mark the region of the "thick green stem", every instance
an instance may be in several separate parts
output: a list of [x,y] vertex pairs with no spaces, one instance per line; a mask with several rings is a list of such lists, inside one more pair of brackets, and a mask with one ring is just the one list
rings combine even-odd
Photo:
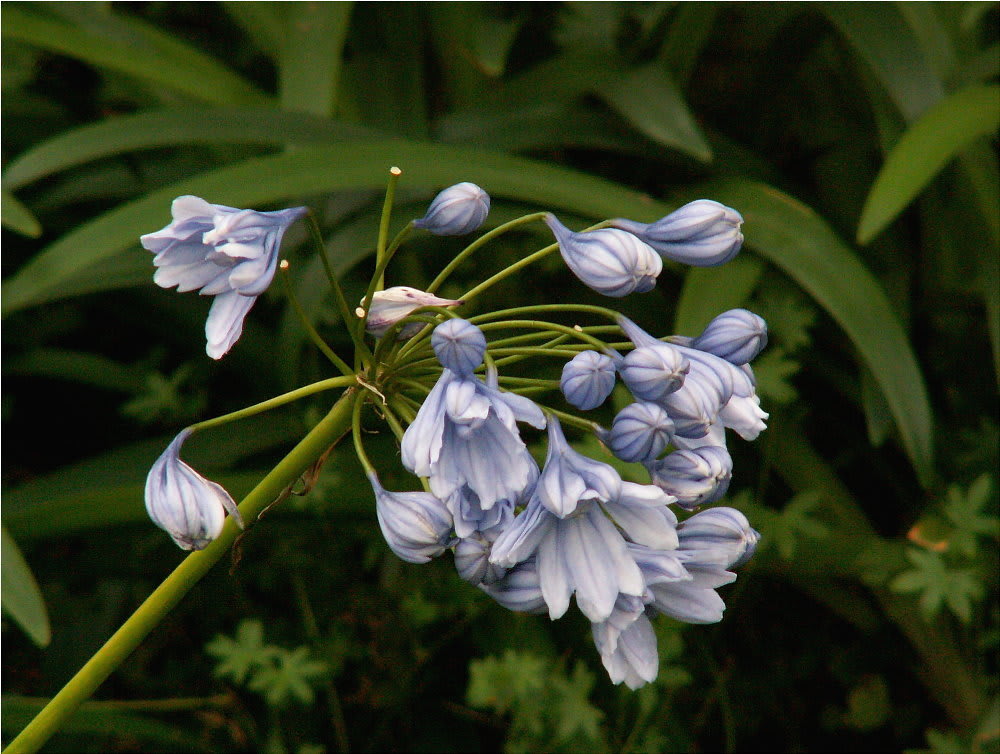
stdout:
[[[104,645],[7,747],[6,754],[21,754],[35,752],[62,726],[69,717],[134,650],[211,568],[224,556],[241,532],[232,518],[228,518],[220,536],[206,548],[188,555]],[[239,507],[245,521],[251,522],[292,484],[351,427],[352,390],[348,390],[334,405],[328,414],[283,458],[246,497]]]

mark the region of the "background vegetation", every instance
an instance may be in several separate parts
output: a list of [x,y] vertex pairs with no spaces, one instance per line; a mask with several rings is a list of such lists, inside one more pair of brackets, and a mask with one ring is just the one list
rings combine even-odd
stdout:
[[[1000,14],[996,3],[10,3],[3,7],[3,651],[3,737],[9,741],[183,556],[145,517],[141,490],[148,466],[181,426],[325,376],[327,367],[305,340],[279,285],[260,301],[238,346],[218,364],[204,357],[202,328],[208,301],[157,289],[138,236],[166,225],[170,199],[189,192],[217,203],[266,209],[307,203],[319,213],[349,296],[359,298],[368,274],[386,169],[403,168],[397,223],[420,215],[437,188],[468,179],[494,197],[493,224],[534,208],[553,209],[576,224],[618,215],[649,221],[692,198],[714,197],[745,214],[746,250],[733,264],[712,271],[668,267],[655,290],[625,311],[651,332],[694,334],[717,311],[744,304],[768,318],[773,338],[757,369],[771,428],[753,446],[735,440],[736,474],[729,499],[763,531],[761,551],[724,595],[730,608],[721,625],[688,627],[658,619],[662,666],[658,683],[635,694],[609,685],[584,620],[512,615],[459,581],[447,557],[421,568],[398,561],[380,539],[369,489],[348,449],[338,449],[311,491],[276,508],[239,546],[230,568],[218,566],[79,712],[48,750],[319,752],[345,750],[669,751],[998,750],[997,472],[1000,275],[997,147]],[[324,409],[318,402],[208,433],[185,448],[191,463],[238,494],[248,490]],[[482,307],[593,298],[556,260],[530,277],[493,290]],[[301,295],[331,343],[344,345],[317,262],[298,229],[284,241]],[[401,255],[389,282],[422,287],[460,247],[454,239],[420,239]],[[539,246],[543,237],[525,231],[480,260],[482,273]],[[391,437],[377,437],[379,463],[391,481],[405,484]]]

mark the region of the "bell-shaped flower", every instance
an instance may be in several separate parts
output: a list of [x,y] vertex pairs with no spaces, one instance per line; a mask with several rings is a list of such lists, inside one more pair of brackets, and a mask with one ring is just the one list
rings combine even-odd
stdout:
[[755,440],[766,427],[765,420],[769,418],[769,414],[761,409],[759,397],[755,393],[749,396],[740,396],[734,395],[719,413],[719,420],[724,427],[732,429],[744,439],[750,441]]
[[462,182],[441,191],[431,203],[424,217],[412,222],[414,226],[441,236],[457,236],[466,234],[476,230],[483,224],[489,212],[490,206],[490,198],[486,192],[478,186],[469,182]]
[[712,200],[700,199],[689,203],[652,224],[644,224],[625,219],[617,219],[611,222],[613,226],[634,234],[660,254],[675,261],[695,266],[715,266],[723,264],[732,259],[742,247],[743,237],[741,230],[743,218],[737,211]]
[[391,550],[403,560],[413,563],[424,563],[443,553],[452,543],[452,518],[445,503],[431,493],[423,492],[391,492],[384,489],[375,474],[368,474],[376,497],[376,514],[384,537]]
[[222,530],[226,511],[236,520],[239,526],[243,526],[242,518],[234,500],[220,485],[204,478],[178,457],[181,447],[192,431],[186,428],[178,434],[152,466],[147,477],[145,488],[145,505],[150,518],[171,536],[176,544],[184,550],[201,550],[217,538]]
[[645,605],[641,598],[628,595],[620,595],[608,620],[592,624],[593,639],[612,683],[617,684],[624,682],[630,689],[634,690],[657,679],[659,663],[656,635],[648,618],[645,614]]
[[491,562],[502,567],[512,567],[532,556],[536,557],[541,589],[552,620],[566,613],[573,593],[582,612],[595,623],[609,618],[619,593],[642,597],[645,587],[641,572],[628,551],[629,542],[667,550],[677,547],[676,518],[667,506],[673,499],[654,486],[624,482],[611,467],[584,457],[569,447],[555,418],[549,417],[549,447],[545,466],[526,508],[507,526],[494,543],[490,558]]
[[666,447],[673,436],[674,424],[664,409],[655,403],[645,402],[637,402],[628,406],[615,416],[610,432],[602,433],[602,439],[616,457],[627,462],[653,461]]
[[679,525],[678,530],[681,552],[698,552],[698,561],[704,563],[715,563],[727,569],[737,568],[747,563],[754,553],[761,535],[753,529],[743,513],[731,507],[715,507],[695,514]]
[[[381,337],[394,325],[421,307],[432,306],[443,307],[461,305],[463,301],[440,298],[420,290],[405,286],[395,286],[375,293],[372,298],[372,303],[367,312],[366,331],[376,337]],[[398,340],[404,340],[410,338],[423,327],[424,323],[416,322],[404,325],[399,331]]]
[[584,284],[597,292],[610,297],[623,297],[634,292],[643,293],[655,288],[656,279],[662,270],[662,260],[649,246],[630,233],[615,229],[601,229],[590,232],[578,233],[571,231],[563,225],[552,214],[546,214],[545,221],[555,236],[562,256],[567,265]]
[[614,388],[616,378],[614,361],[607,355],[588,350],[578,354],[565,365],[562,371],[560,386],[567,401],[576,408],[583,410],[591,410],[603,404]]
[[403,464],[410,472],[429,479],[432,493],[444,501],[457,492],[486,512],[500,501],[514,502],[521,499],[537,477],[538,469],[519,434],[516,422],[524,421],[538,428],[545,427],[545,416],[537,406],[527,398],[498,390],[495,372],[488,371],[486,383],[473,376],[463,377],[446,368],[404,434],[401,445]]
[[736,580],[736,575],[717,564],[711,563],[705,564],[685,555],[684,566],[691,578],[683,581],[662,582],[648,587],[653,598],[650,604],[658,611],[679,621],[695,624],[705,624],[716,623],[722,619],[725,608],[725,603],[715,590]]
[[733,309],[717,316],[709,323],[701,334],[690,342],[691,347],[714,355],[738,366],[749,363],[766,347],[768,340],[768,329],[765,319],[745,309]]
[[142,246],[155,254],[153,262],[157,269],[153,281],[164,289],[176,286],[179,293],[200,289],[200,294],[216,296],[206,322],[207,354],[217,360],[229,350],[242,333],[244,319],[258,296],[270,285],[276,270],[281,239],[288,227],[308,211],[304,206],[271,212],[244,210],[213,204],[194,196],[182,196],[174,200],[171,209],[173,221],[162,230],[141,236]]
[[678,450],[659,460],[646,465],[653,483],[676,499],[677,503],[687,509],[715,502],[723,496],[728,489],[732,473],[732,459],[726,448],[713,445],[706,445],[688,450]]
[[441,365],[455,373],[464,376],[471,375],[483,362],[487,346],[485,336],[479,328],[465,319],[448,319],[436,327],[432,333],[431,344],[437,358]]
[[515,612],[538,614],[546,613],[546,604],[541,590],[540,579],[535,558],[532,557],[517,564],[510,569],[498,580],[492,583],[482,583],[478,586],[501,605]]

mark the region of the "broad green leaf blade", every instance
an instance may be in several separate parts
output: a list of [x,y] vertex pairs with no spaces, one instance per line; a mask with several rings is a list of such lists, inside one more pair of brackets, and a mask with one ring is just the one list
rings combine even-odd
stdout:
[[333,114],[341,67],[341,58],[353,4],[349,2],[303,2],[290,5],[287,9],[285,42],[281,62],[279,80],[280,103],[284,110],[329,117]]
[[68,380],[106,389],[127,393],[140,392],[144,384],[144,373],[135,367],[117,362],[101,355],[87,352],[53,348],[36,348],[22,355],[5,360],[3,375],[13,374],[51,377]]
[[909,341],[883,289],[850,248],[840,240],[826,222],[807,206],[767,185],[747,180],[734,179],[712,184],[704,190],[706,195],[739,209],[745,219],[744,231],[748,246],[781,268],[818,301],[846,332],[869,368],[887,400],[906,451],[923,486],[929,485],[933,479],[932,416],[924,379]]
[[919,40],[906,22],[895,4],[862,2],[823,2],[820,7],[874,73],[907,121],[913,121],[937,102],[945,94],[941,83],[926,57]]
[[4,190],[0,199],[2,210],[0,214],[0,225],[28,237],[37,238],[42,234],[42,226],[27,207],[16,198],[10,191]]
[[72,130],[38,144],[11,161],[3,172],[2,183],[5,189],[12,190],[57,172],[94,160],[135,150],[186,144],[213,144],[236,143],[282,146],[330,143],[352,138],[372,137],[372,132],[359,126],[345,124],[301,113],[288,113],[270,109],[192,108],[165,108],[110,119]]
[[185,94],[199,101],[222,105],[263,105],[269,98],[250,83],[209,56],[169,35],[135,18],[120,16],[108,11],[76,8],[78,13],[86,11],[87,23],[71,23],[30,4],[16,4],[3,8],[2,35],[101,67],[106,67]]
[[654,141],[677,149],[702,162],[709,162],[712,157],[712,151],[698,127],[679,90],[661,63],[654,63],[625,73],[621,77],[602,82],[597,90],[610,106],[642,133]]
[[679,87],[685,90],[692,74],[697,60],[713,29],[720,7],[714,3],[696,3],[678,4],[657,58],[667,65]]
[[248,35],[259,49],[275,62],[279,61],[285,42],[285,26],[283,12],[287,9],[288,3],[263,1],[247,2],[243,0],[222,2],[225,10],[232,18]]
[[858,243],[866,243],[884,229],[930,182],[935,176],[975,138],[992,133],[1000,126],[1000,85],[970,87],[946,98],[930,109],[909,127],[888,155],[865,202],[858,228]]
[[675,333],[694,337],[698,335],[713,318],[724,311],[742,306],[753,291],[764,271],[765,265],[753,256],[741,255],[727,264],[716,268],[692,268],[687,272],[678,302],[673,331]]
[[35,579],[18,546],[5,527],[0,532],[2,539],[2,549],[0,575],[2,602],[3,610],[15,620],[25,631],[36,645],[44,647],[49,643],[51,636],[49,621],[44,601]]

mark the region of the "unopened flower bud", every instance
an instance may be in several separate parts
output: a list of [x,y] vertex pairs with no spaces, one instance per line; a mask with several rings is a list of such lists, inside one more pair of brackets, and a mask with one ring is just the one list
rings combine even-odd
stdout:
[[613,454],[620,459],[629,462],[636,462],[653,460],[663,451],[673,434],[673,422],[664,410],[656,404],[647,402],[638,402],[630,405],[617,414],[605,440]]
[[732,309],[714,318],[700,335],[691,341],[690,346],[699,350],[707,352],[738,366],[749,363],[767,346],[768,336],[767,324],[764,319],[745,309]]
[[656,279],[662,270],[662,261],[652,248],[632,234],[616,229],[601,229],[584,233],[576,233],[563,226],[552,214],[547,214],[544,219],[558,241],[560,252],[567,265],[584,284],[601,294],[611,297],[622,297],[634,292],[646,292],[655,287]]
[[472,536],[459,540],[454,549],[455,566],[461,578],[474,585],[485,584],[489,585],[497,582],[505,574],[506,569],[490,563],[489,558],[492,543],[488,537],[477,531]]
[[695,266],[717,266],[729,261],[739,252],[743,242],[743,236],[740,230],[743,218],[737,211],[712,200],[700,199],[689,203],[654,223],[648,225],[625,219],[617,219],[612,222],[613,226],[634,234],[660,254],[675,261]]
[[430,205],[424,217],[414,221],[413,226],[441,236],[455,236],[467,234],[479,228],[487,217],[490,207],[490,199],[487,193],[477,185],[469,182],[463,182],[445,189],[438,194]]
[[567,401],[580,410],[590,410],[602,405],[613,390],[616,378],[614,362],[609,356],[588,350],[578,354],[564,366],[560,383],[560,387]]
[[224,488],[200,475],[179,457],[181,446],[191,433],[188,428],[178,434],[152,466],[146,480],[145,503],[147,511],[153,521],[170,535],[178,546],[185,550],[201,550],[217,538],[222,530],[226,511],[230,513],[242,528],[242,518],[234,500]]
[[376,476],[372,473],[369,478],[376,496],[376,513],[384,537],[391,550],[403,560],[413,563],[424,563],[443,553],[451,543],[452,517],[445,503],[429,492],[391,492],[382,488]]
[[666,344],[659,344],[637,348],[626,355],[619,366],[619,370],[626,385],[636,398],[643,401],[658,401],[675,392],[683,385],[690,366],[687,360],[678,350]]
[[647,466],[654,484],[678,499],[677,503],[687,509],[714,502],[721,498],[728,489],[732,472],[732,460],[726,448],[709,445],[689,450],[679,450]]
[[752,528],[743,513],[735,509],[727,507],[716,507],[701,512],[689,518],[678,527],[679,549],[690,552],[698,552],[697,561],[703,563],[715,563],[727,569],[742,566],[752,557],[761,535]]
[[[408,316],[417,309],[428,306],[456,306],[462,304],[461,300],[444,299],[414,288],[403,286],[396,286],[374,293],[366,322],[366,331],[376,337],[382,337],[392,326]],[[422,322],[409,323],[401,328],[398,338],[403,340],[411,337],[423,327]],[[365,308],[358,308],[359,316],[364,316]]]
[[437,326],[433,332],[431,340],[432,347],[438,360],[443,366],[459,375],[471,375],[483,362],[487,346],[485,336],[479,328],[464,319],[450,319]]
[[547,611],[546,602],[542,594],[536,560],[533,556],[509,569],[503,578],[491,585],[481,584],[480,588],[503,606],[515,612],[539,614]]

